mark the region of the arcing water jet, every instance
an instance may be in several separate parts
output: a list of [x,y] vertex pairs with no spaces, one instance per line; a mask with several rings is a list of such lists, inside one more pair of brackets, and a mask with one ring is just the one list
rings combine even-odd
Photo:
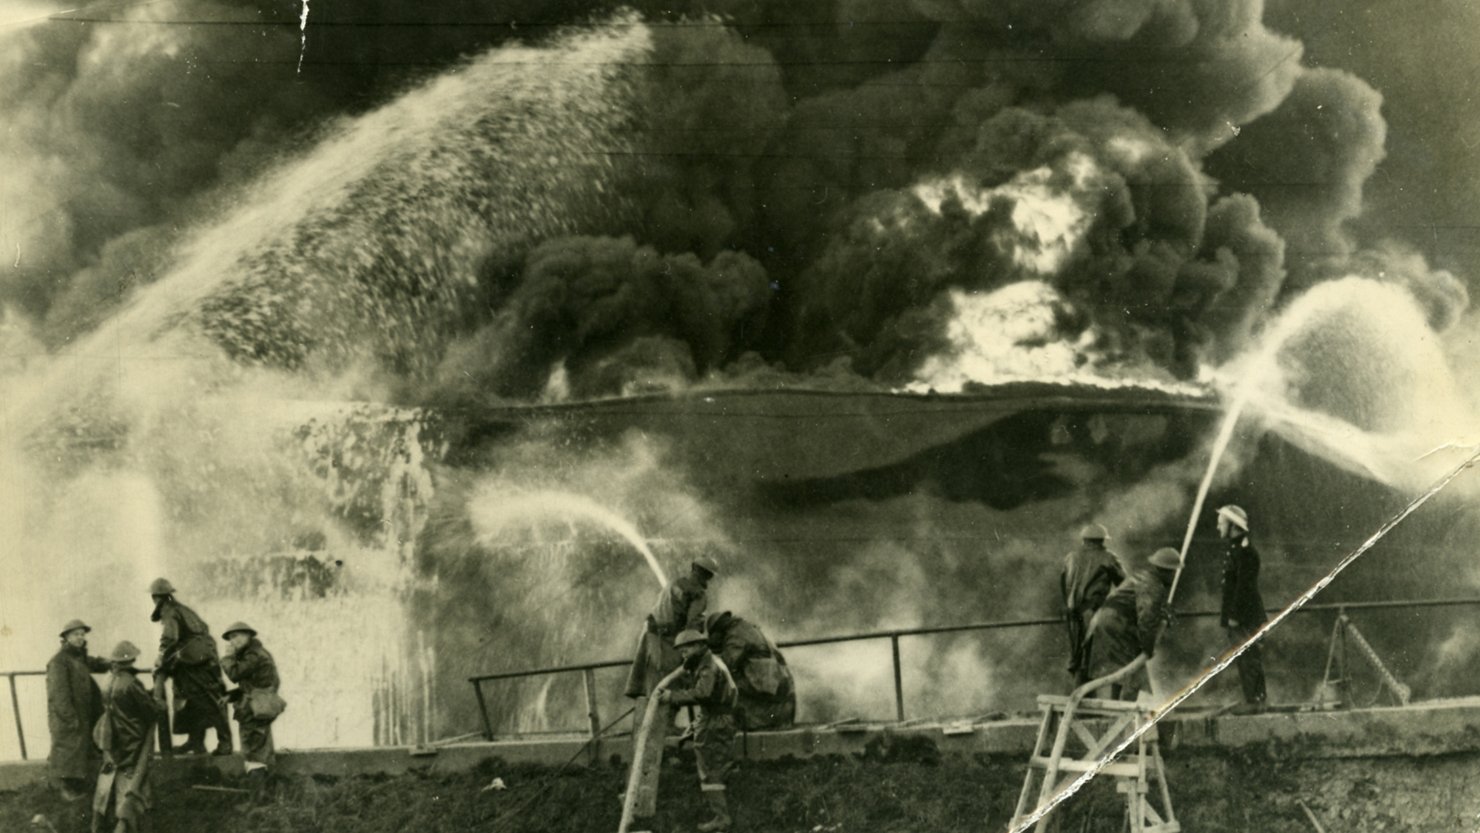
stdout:
[[[612,212],[619,157],[587,152],[593,145],[618,150],[630,111],[630,72],[615,67],[639,65],[649,45],[645,26],[604,26],[545,48],[512,47],[487,54],[329,132],[327,139],[236,196],[235,207],[184,243],[166,275],[138,290],[123,310],[83,339],[5,379],[0,532],[21,568],[0,593],[8,638],[0,641],[0,668],[33,668],[45,663],[56,621],[84,612],[99,633],[149,644],[146,583],[167,573],[215,626],[241,617],[263,623],[263,638],[276,646],[287,696],[299,705],[285,714],[283,731],[301,746],[425,740],[434,714],[429,655],[406,610],[416,544],[433,489],[427,465],[438,453],[418,414],[330,405],[303,422],[303,400],[363,396],[367,364],[434,361],[454,321],[489,288],[490,263]],[[312,582],[278,584],[269,563],[313,561]],[[118,483],[138,506],[159,511],[118,513]],[[296,633],[317,633],[313,646],[285,644]],[[117,558],[120,541],[148,551]]]
[[480,540],[486,543],[492,540],[508,527],[541,519],[571,519],[587,521],[617,534],[641,555],[660,586],[667,586],[667,576],[657,558],[637,528],[628,520],[588,497],[568,492],[544,490],[505,497],[496,493],[486,492],[476,497],[470,508],[470,516]]
[[[1185,559],[1215,475],[1243,412],[1252,405],[1270,430],[1330,462],[1396,489],[1414,489],[1439,464],[1422,451],[1446,440],[1434,430],[1460,431],[1473,421],[1468,406],[1456,395],[1444,361],[1432,346],[1399,337],[1385,344],[1364,338],[1356,346],[1371,351],[1370,355],[1331,355],[1321,334],[1335,322],[1362,321],[1373,330],[1388,328],[1395,333],[1422,332],[1421,314],[1410,294],[1392,285],[1353,278],[1321,284],[1301,296],[1268,328],[1249,357],[1234,361],[1234,393],[1210,448],[1208,466],[1199,485],[1181,545],[1181,559]],[[1358,415],[1329,413],[1300,403],[1310,397],[1308,387],[1333,385],[1378,390],[1404,403],[1384,411],[1396,415],[1382,421],[1386,430],[1365,430],[1347,420]],[[1175,598],[1180,569],[1170,591]],[[1386,385],[1365,377],[1384,378]],[[1364,410],[1377,404],[1361,402]]]

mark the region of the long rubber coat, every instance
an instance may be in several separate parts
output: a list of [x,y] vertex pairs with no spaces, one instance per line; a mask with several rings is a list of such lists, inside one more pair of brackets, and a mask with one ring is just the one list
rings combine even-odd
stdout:
[[707,588],[690,574],[671,581],[660,593],[640,635],[636,651],[624,692],[627,697],[644,697],[651,693],[661,679],[680,665],[682,659],[674,645],[674,638],[684,629],[702,630],[707,602]]
[[1060,589],[1070,650],[1069,672],[1074,675],[1077,683],[1087,682],[1089,661],[1085,638],[1092,618],[1113,589],[1124,581],[1125,575],[1115,555],[1098,542],[1086,541],[1066,556],[1060,578]]
[[189,607],[172,599],[161,602],[156,613],[162,628],[160,644],[160,667],[175,684],[175,711],[172,728],[174,734],[192,735],[214,728],[220,735],[218,740],[231,738],[225,710],[225,685],[221,678],[219,657],[215,643],[204,620]]
[[52,776],[59,779],[91,779],[98,771],[101,755],[93,741],[93,729],[104,711],[101,691],[91,674],[106,672],[110,666],[106,660],[88,655],[85,650],[64,645],[48,663],[46,670],[48,706],[48,722],[51,739],[51,749],[48,759]]
[[103,751],[104,760],[93,802],[93,833],[104,831],[110,817],[128,822],[134,830],[153,803],[149,776],[155,724],[160,715],[159,707],[153,697],[143,686],[132,669],[113,670],[105,696],[105,708],[94,735]]

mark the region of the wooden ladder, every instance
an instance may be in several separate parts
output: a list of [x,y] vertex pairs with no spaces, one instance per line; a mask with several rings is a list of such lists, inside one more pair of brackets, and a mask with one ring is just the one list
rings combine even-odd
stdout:
[[[1150,707],[1136,702],[1083,698],[1081,690],[1070,696],[1042,695],[1037,699],[1043,715],[1010,830],[1021,830],[1035,812],[1044,806],[1077,777],[1094,767],[1101,755],[1150,721]],[[1115,761],[1101,767],[1099,775],[1115,779],[1117,791],[1125,796],[1131,833],[1177,833],[1182,829],[1174,814],[1154,724]],[[1033,827],[1034,833],[1047,833],[1050,816],[1045,814]]]

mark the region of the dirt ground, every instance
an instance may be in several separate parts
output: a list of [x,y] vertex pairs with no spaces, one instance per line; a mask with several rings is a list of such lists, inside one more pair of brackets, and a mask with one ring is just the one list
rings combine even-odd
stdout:
[[[190,780],[158,788],[151,833],[454,833],[615,833],[625,775],[619,766],[575,767],[563,771],[489,763],[467,773],[441,776],[284,778],[258,806],[237,807],[239,795],[195,789],[195,785],[232,786],[210,770],[201,770]],[[1310,761],[1283,760],[1273,754],[1235,755],[1171,754],[1167,761],[1174,804],[1185,830],[1200,833],[1311,833],[1316,829],[1300,806],[1302,800],[1326,831],[1391,831],[1395,833],[1467,833],[1480,827],[1480,755]],[[931,745],[873,746],[865,756],[743,763],[730,784],[736,830],[772,833],[934,833],[1005,830],[1021,784],[1022,762],[1014,759],[942,760]],[[60,833],[86,830],[85,802],[65,806],[53,791],[39,786],[0,795],[0,831],[27,831],[35,814],[47,815]],[[689,832],[705,818],[690,755],[680,752],[666,762],[656,832]],[[1119,833],[1124,825],[1123,811],[1111,784],[1097,782],[1060,811],[1060,833]],[[496,776],[508,784],[505,790],[483,790]]]

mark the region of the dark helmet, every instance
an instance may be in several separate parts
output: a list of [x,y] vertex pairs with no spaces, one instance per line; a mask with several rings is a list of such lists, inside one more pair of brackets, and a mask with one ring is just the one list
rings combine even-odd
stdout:
[[175,588],[168,579],[162,577],[155,580],[150,584],[149,591],[151,595],[161,596],[166,595],[171,595],[176,592]]
[[65,637],[71,632],[75,630],[82,630],[89,633],[92,629],[80,619],[73,619],[64,625],[60,632],[60,636]]
[[700,643],[706,643],[706,639],[704,635],[697,630],[687,629],[678,634],[675,640],[675,647],[682,647],[689,644]]
[[229,639],[233,633],[240,632],[244,632],[250,637],[256,637],[258,632],[245,622],[239,621],[230,625],[222,634],[222,639]]
[[711,637],[718,633],[726,630],[730,625],[734,617],[731,612],[727,611],[708,613],[705,618],[704,632]]
[[137,646],[126,640],[118,643],[113,650],[109,658],[111,662],[119,664],[130,664],[139,657],[140,652]]
[[718,575],[719,569],[717,562],[710,556],[705,555],[695,558],[691,563],[692,567],[700,569],[706,572],[711,576]]
[[1181,559],[1177,549],[1169,547],[1164,547],[1154,552],[1147,560],[1152,566],[1164,569],[1178,569],[1181,565]]

